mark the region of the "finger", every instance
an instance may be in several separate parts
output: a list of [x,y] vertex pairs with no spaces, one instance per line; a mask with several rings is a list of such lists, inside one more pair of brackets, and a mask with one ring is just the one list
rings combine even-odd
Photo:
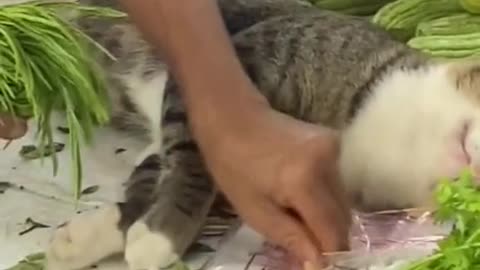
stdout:
[[323,161],[321,166],[324,168],[330,168],[327,170],[321,170],[322,175],[320,175],[321,179],[327,183],[327,185],[325,185],[331,193],[333,198],[337,199],[337,205],[342,208],[341,214],[342,212],[347,223],[351,223],[351,209],[349,200],[340,177],[338,165],[338,159],[332,159],[327,157],[332,156],[339,156],[340,150],[340,144],[332,143],[327,143],[329,144],[320,145],[320,147],[328,149],[328,150],[324,152],[318,150],[317,153],[322,153],[328,156],[320,156],[319,160]]
[[340,213],[343,215],[344,222],[349,228],[352,222],[352,216],[350,204],[349,200],[341,181],[337,169],[331,171],[330,175],[325,175],[325,179],[327,180],[327,185],[325,186],[327,190],[326,192],[330,191],[331,197],[335,199],[337,203],[336,204],[340,209]]
[[282,208],[278,207],[270,201],[266,199],[261,204],[256,203],[256,208],[252,207],[243,215],[240,213],[249,224],[256,230],[267,238],[271,242],[284,248],[297,258],[303,262],[308,261],[318,265],[321,263],[320,252],[310,237],[307,229],[297,219]]
[[349,230],[350,224],[345,218],[344,212],[342,213],[343,209],[339,206],[337,201],[333,199],[328,189],[321,189],[317,189],[305,190],[302,194],[298,194],[294,201],[295,205],[295,209],[309,228],[314,236],[320,244],[324,252],[331,252],[348,250],[349,246]]

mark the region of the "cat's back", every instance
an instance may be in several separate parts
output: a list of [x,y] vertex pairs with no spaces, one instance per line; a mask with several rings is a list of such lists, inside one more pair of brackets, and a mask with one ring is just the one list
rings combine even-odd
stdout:
[[299,118],[313,122],[318,122],[341,128],[355,113],[360,106],[362,100],[373,86],[382,76],[395,69],[404,68],[415,68],[423,64],[424,60],[422,56],[402,43],[395,40],[389,34],[362,18],[353,17],[311,8],[309,11],[275,17],[251,27],[234,37],[236,49],[248,73],[258,86],[268,97],[273,106]]

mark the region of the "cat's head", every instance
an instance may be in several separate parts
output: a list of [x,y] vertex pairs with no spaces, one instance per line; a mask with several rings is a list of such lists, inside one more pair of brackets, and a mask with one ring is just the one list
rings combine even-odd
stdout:
[[452,63],[437,63],[419,70],[394,72],[377,85],[369,99],[343,134],[340,166],[342,177],[347,189],[357,202],[370,209],[421,207],[431,203],[433,192],[440,178],[445,177],[456,177],[463,168],[470,167],[480,176],[480,62],[460,61]]

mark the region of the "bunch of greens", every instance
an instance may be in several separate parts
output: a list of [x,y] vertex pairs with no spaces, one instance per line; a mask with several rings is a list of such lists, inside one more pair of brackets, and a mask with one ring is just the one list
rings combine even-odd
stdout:
[[[39,149],[42,152],[54,146],[52,135],[51,117],[53,110],[61,110],[65,112],[69,131],[69,140],[75,185],[75,197],[78,198],[81,188],[82,171],[80,149],[82,142],[90,142],[94,125],[106,123],[109,119],[107,94],[106,95],[103,75],[93,58],[95,54],[92,49],[107,54],[105,50],[60,15],[63,10],[83,16],[107,17],[116,18],[125,16],[123,13],[106,8],[83,6],[73,1],[56,1],[48,2],[42,1],[4,6],[0,7],[0,112],[5,111],[24,118],[33,117],[38,124]],[[56,155],[52,154],[54,174],[58,168]]]
[[7,270],[44,270],[45,260],[45,254],[43,253],[35,253],[27,256],[23,259],[16,265],[10,268],[6,269]]
[[480,194],[478,186],[475,185],[471,172],[467,170],[455,181],[448,179],[441,182],[436,193],[436,197],[438,208],[435,214],[436,221],[440,223],[453,222],[453,228],[450,234],[443,240],[439,242],[438,249],[430,256],[407,267],[406,270],[451,270],[449,269],[461,270],[480,269]]

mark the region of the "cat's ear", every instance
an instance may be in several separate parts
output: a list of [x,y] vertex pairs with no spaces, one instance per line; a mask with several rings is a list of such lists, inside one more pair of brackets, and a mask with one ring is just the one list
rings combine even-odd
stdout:
[[451,79],[458,90],[464,93],[470,97],[476,100],[480,101],[480,60],[472,61],[458,61],[448,64],[447,71],[447,75]]

